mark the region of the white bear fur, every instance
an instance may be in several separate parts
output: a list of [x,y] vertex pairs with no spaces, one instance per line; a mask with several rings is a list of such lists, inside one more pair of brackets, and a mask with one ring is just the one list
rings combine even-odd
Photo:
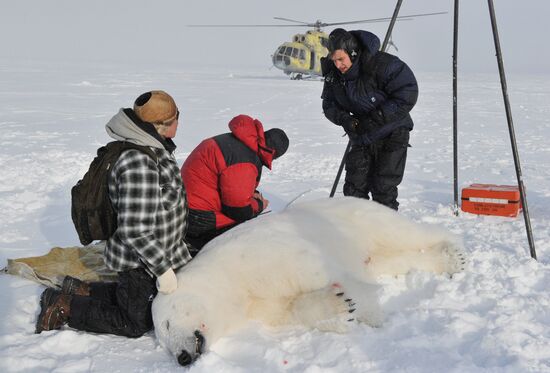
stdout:
[[178,289],[170,295],[158,294],[153,303],[153,318],[157,337],[162,346],[176,356],[184,349],[196,358],[194,330],[198,330],[205,336],[206,350],[221,337],[242,327],[250,320],[258,320],[268,326],[297,325],[329,331],[344,332],[354,319],[377,327],[382,321],[382,313],[378,304],[376,278],[380,275],[403,275],[412,269],[451,274],[463,269],[464,259],[458,239],[447,231],[439,228],[415,223],[394,211],[377,203],[361,199],[346,197],[297,204],[279,213],[272,213],[241,225],[210,242],[192,261],[178,272]]

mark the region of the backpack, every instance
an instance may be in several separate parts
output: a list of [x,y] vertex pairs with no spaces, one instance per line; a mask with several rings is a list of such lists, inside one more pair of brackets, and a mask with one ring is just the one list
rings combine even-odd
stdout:
[[123,151],[130,149],[136,149],[148,155],[157,163],[157,155],[148,147],[122,141],[113,141],[97,150],[97,155],[91,163],[87,172],[71,189],[71,216],[81,243],[86,246],[95,240],[106,240],[114,233],[117,227],[117,216],[109,197],[107,184],[109,173]]

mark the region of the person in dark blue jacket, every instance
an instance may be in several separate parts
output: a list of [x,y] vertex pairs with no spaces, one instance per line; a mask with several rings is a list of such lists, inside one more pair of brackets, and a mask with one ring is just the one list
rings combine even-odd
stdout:
[[416,78],[410,68],[396,56],[380,51],[380,40],[376,35],[364,30],[349,31],[339,28],[332,31],[329,37],[329,55],[322,60],[323,75],[325,79],[322,97],[324,114],[333,123],[343,127],[351,142],[351,150],[346,156],[345,164],[346,174],[344,188],[344,195],[372,199],[393,209],[398,210],[398,186],[403,178],[409,141],[409,132],[414,126],[409,113],[417,101],[418,89]]

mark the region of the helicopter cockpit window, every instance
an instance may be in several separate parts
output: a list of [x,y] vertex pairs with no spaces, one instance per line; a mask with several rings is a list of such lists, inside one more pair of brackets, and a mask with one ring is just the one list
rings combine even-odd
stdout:
[[292,53],[292,57],[294,58],[298,58],[299,54],[299,49],[297,49],[293,48]]
[[328,48],[328,38],[320,37],[319,39],[322,46],[326,48]]
[[292,52],[292,48],[290,47],[286,47],[286,49],[284,53],[285,56],[290,56]]
[[300,54],[299,57],[301,60],[305,60],[305,52],[304,50],[300,50]]
[[283,54],[285,49],[285,46],[281,46],[278,51],[278,54]]

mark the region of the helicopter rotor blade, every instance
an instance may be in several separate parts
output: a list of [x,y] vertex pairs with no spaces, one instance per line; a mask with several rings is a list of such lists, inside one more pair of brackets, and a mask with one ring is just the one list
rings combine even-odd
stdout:
[[[313,27],[319,29],[322,27],[331,26],[351,24],[385,22],[391,20],[391,17],[377,18],[353,21],[328,23],[318,21],[314,23],[311,23],[300,21],[279,17],[274,17],[274,19],[297,23],[291,25],[269,24],[199,24],[185,25],[188,27],[194,27],[198,28],[211,27],[221,28],[225,27],[242,28],[265,27],[263,28],[276,27]],[[448,12],[436,12],[432,13],[425,13],[401,16],[396,18],[401,21],[406,21],[414,19],[414,17],[419,17],[437,15],[445,14]]]
[[[383,23],[388,21],[392,18],[388,18],[388,19],[365,20],[351,21],[346,22],[326,23],[322,25],[322,27],[351,24],[368,23]],[[410,21],[415,19],[413,18],[408,18],[404,19],[396,19],[399,21]]]
[[286,18],[280,17],[273,17],[274,19],[286,21],[297,23],[299,23],[305,25],[309,25],[312,24],[307,22],[301,21],[299,21]]
[[207,27],[214,27],[221,28],[225,27],[242,28],[263,27],[267,28],[268,27],[313,27],[308,24],[300,25],[279,25],[271,24],[273,25],[262,24],[258,25],[246,24],[240,24],[242,25],[236,24],[194,24],[190,25],[186,25],[186,27],[202,28]]
[[[344,22],[328,23],[324,23],[323,26],[331,26],[349,24],[366,23],[370,23],[383,22],[391,20],[391,17],[385,17],[381,18],[377,18],[362,20]],[[401,21],[410,20],[414,19],[414,17],[419,17],[436,15],[447,14],[447,12],[436,12],[432,13],[425,13],[409,15],[402,16],[398,16],[397,19]]]
[[[310,27],[310,28],[331,26],[334,25],[338,25],[360,23],[364,23],[366,22],[371,23],[386,22],[387,20],[380,19],[382,20],[356,21],[349,22],[327,23],[319,23],[321,24],[311,23],[282,25],[270,24],[194,24],[186,25],[186,27],[197,28],[256,28],[261,27],[259,28],[294,27],[292,28],[301,27]],[[400,20],[405,21],[413,20],[412,18]]]

